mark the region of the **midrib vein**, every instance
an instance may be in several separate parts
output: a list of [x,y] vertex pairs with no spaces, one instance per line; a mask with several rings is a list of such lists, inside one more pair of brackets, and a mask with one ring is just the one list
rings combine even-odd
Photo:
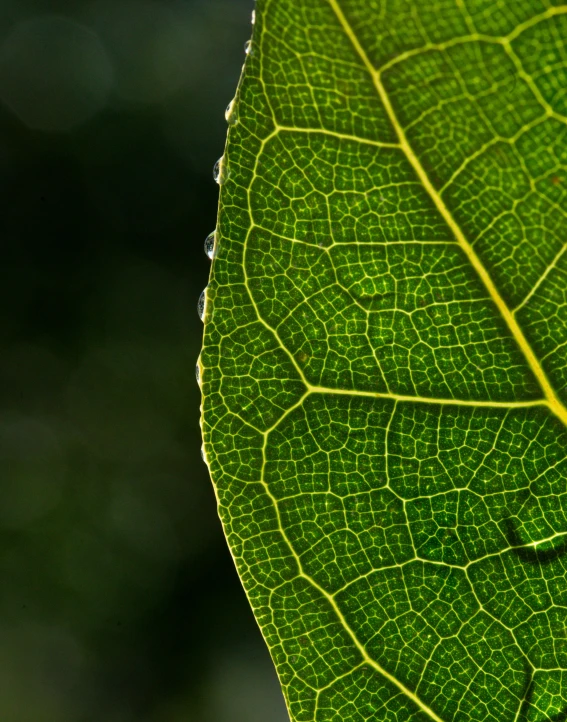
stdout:
[[337,0],[328,0],[344,31],[371,76],[373,83],[399,139],[400,146],[438,210],[452,231],[471,264],[481,279],[500,312],[540,385],[545,397],[545,402],[552,412],[567,426],[567,409],[557,396],[517,321],[498,291],[492,279],[437,191],[434,187],[409,142],[393,108],[388,94],[383,85],[380,72],[375,69],[345,16]]

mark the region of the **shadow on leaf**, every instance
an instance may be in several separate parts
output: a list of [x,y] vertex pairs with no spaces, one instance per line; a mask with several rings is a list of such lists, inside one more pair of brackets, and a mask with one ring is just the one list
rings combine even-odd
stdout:
[[555,547],[546,549],[541,549],[536,546],[528,545],[523,541],[516,529],[512,520],[508,519],[506,522],[506,537],[510,546],[522,561],[531,564],[547,564],[563,556],[567,551],[567,535],[563,537],[560,543]]

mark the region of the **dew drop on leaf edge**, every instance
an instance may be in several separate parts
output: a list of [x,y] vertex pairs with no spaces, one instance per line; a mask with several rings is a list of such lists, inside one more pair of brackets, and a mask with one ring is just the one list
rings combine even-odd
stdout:
[[215,182],[220,185],[221,180],[220,178],[221,172],[221,168],[223,157],[221,156],[216,162],[213,169],[213,177]]
[[251,53],[252,46],[252,42],[251,40],[247,40],[244,47],[245,54],[248,55]]
[[200,320],[203,321],[204,317],[205,306],[206,298],[206,289],[204,289],[199,298],[197,309]]
[[212,260],[214,256],[215,250],[216,234],[216,230],[209,234],[205,240],[204,249],[205,253],[210,260]]
[[225,118],[226,122],[230,125],[236,125],[238,122],[238,115],[236,109],[236,100],[237,99],[233,98],[226,108],[225,114]]
[[195,371],[197,383],[199,386],[200,388],[201,384],[200,371],[199,361],[197,361],[195,369]]
[[229,170],[226,164],[224,156],[221,156],[215,164],[213,171],[213,178],[217,184],[221,185],[228,179],[229,175]]

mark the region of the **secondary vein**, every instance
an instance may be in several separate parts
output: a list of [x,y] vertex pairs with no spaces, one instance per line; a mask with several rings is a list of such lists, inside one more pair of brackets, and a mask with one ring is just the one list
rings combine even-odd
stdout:
[[491,277],[433,185],[410,144],[400,123],[381,78],[381,73],[375,69],[345,16],[337,0],[328,0],[343,29],[370,75],[382,103],[399,139],[400,146],[438,210],[454,234],[459,244],[488,291],[541,387],[550,410],[567,426],[567,409],[553,389],[541,365],[518,323],[496,287]]

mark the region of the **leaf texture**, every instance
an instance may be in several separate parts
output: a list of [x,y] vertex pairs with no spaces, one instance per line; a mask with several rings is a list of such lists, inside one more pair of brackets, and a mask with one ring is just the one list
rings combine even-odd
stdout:
[[222,163],[219,223],[205,309],[205,335],[201,359],[204,446],[226,535],[243,583],[275,663],[293,722],[559,722],[567,717],[567,4],[542,0],[259,0],[251,47],[231,113],[227,149]]

